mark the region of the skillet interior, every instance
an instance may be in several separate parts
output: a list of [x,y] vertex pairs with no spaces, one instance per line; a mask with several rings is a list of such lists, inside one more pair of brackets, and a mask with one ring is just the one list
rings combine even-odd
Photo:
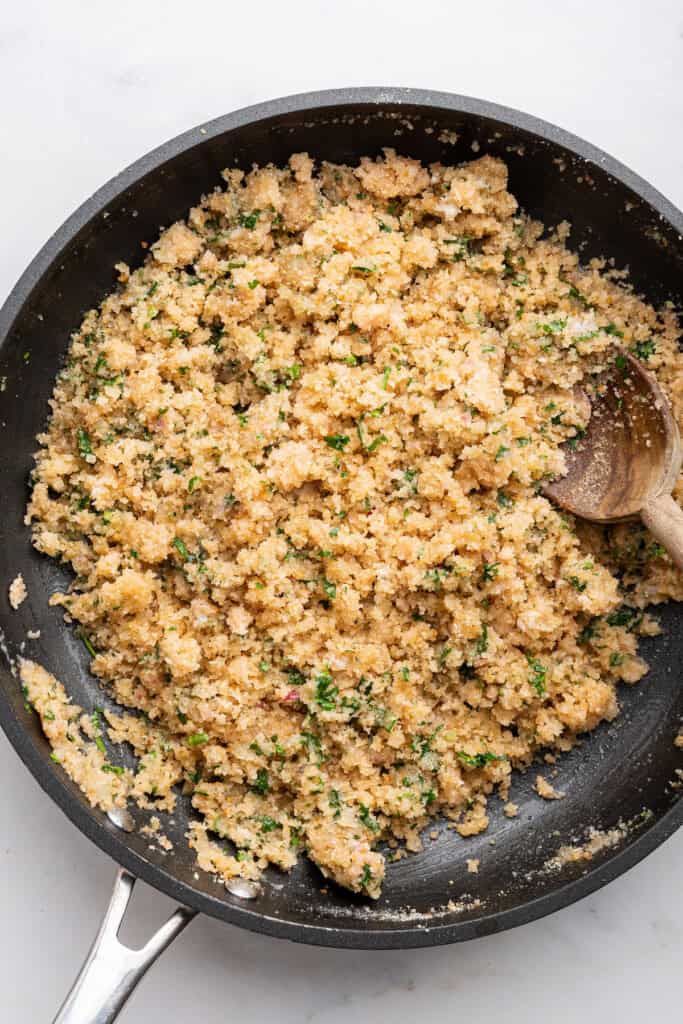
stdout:
[[[70,573],[32,550],[23,517],[36,434],[45,422],[48,399],[70,335],[85,310],[98,303],[115,283],[113,266],[119,259],[138,266],[144,254],[139,244],[185,213],[200,194],[217,184],[223,166],[285,161],[293,151],[306,150],[315,157],[351,163],[388,145],[419,159],[455,162],[473,157],[472,142],[509,163],[510,188],[525,209],[551,226],[566,218],[574,224],[569,243],[587,257],[606,254],[630,269],[634,286],[656,305],[669,299],[683,306],[683,216],[645,183],[590,146],[543,123],[506,109],[460,97],[415,91],[368,89],[294,97],[236,113],[170,142],[113,180],[82,207],[39,254],[0,312],[0,375],[8,381],[0,396],[2,508],[0,519],[0,620],[10,653],[17,654],[28,629],[41,629],[40,639],[26,643],[26,651],[65,682],[74,699],[88,710],[106,700],[87,667],[89,658],[80,641],[64,626],[60,610],[47,608],[47,596],[69,584]],[[641,645],[653,669],[639,686],[621,689],[622,714],[615,723],[601,727],[563,760],[560,781],[567,799],[556,803],[542,802],[531,789],[536,770],[516,779],[511,796],[521,806],[519,819],[504,818],[501,803],[492,798],[490,831],[467,841],[440,827],[437,841],[427,840],[424,852],[391,867],[378,906],[327,885],[317,870],[304,861],[287,877],[271,869],[259,898],[246,903],[197,870],[183,837],[188,809],[181,798],[172,822],[160,817],[175,847],[172,857],[150,849],[148,839],[121,831],[90,806],[50,758],[35,716],[25,710],[18,683],[4,661],[0,669],[0,718],[7,735],[40,783],[87,835],[132,872],[186,904],[237,924],[301,941],[343,946],[396,947],[456,941],[522,923],[575,900],[631,866],[677,828],[683,816],[671,783],[681,759],[673,744],[683,713],[679,666],[683,660],[683,608],[671,605],[660,612],[665,634]],[[619,820],[639,820],[618,846],[555,874],[541,871],[545,862],[563,843],[584,838],[588,825],[610,830]],[[9,609],[6,584],[21,570],[30,595],[17,613]],[[457,912],[444,906],[465,894],[482,901]],[[478,876],[466,873],[465,857],[481,858]],[[439,141],[443,130],[458,132],[458,143]]]

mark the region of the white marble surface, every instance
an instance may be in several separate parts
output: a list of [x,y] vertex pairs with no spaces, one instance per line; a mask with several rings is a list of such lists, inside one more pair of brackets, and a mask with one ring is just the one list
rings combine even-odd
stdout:
[[[418,4],[404,0],[364,0],[242,3],[150,0],[23,2],[5,6],[0,23],[0,95],[2,99],[0,301],[43,241],[84,197],[133,159],[181,130],[250,102],[307,89],[366,84],[418,85],[481,96],[538,114],[596,142],[644,175],[679,206],[683,204],[683,12],[677,0],[567,0],[562,4],[501,0],[465,5],[449,0]],[[331,1023],[351,1021],[433,1022],[454,1019],[515,1024],[649,1020],[654,1016],[677,1020],[683,950],[683,889],[680,884],[682,833],[624,877],[572,908],[516,931],[453,948],[370,954],[306,948],[257,936],[199,918],[148,976],[122,1017],[129,1024],[228,1020]],[[96,930],[115,868],[73,828],[38,788],[0,736],[2,835],[0,842],[0,1018],[14,1024],[50,1021]],[[140,939],[167,910],[166,899],[141,887],[129,933]],[[187,19],[196,14],[200,26],[191,30]]]

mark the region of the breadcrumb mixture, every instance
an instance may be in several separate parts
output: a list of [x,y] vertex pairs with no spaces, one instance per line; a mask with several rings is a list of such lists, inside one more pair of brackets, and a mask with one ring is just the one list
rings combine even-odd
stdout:
[[[444,814],[464,837],[487,828],[487,799],[495,789],[507,800],[512,768],[527,766],[542,747],[566,752],[577,735],[618,714],[617,683],[636,683],[647,669],[637,652],[637,635],[658,631],[644,606],[683,595],[682,576],[639,523],[607,529],[577,523],[539,493],[544,481],[564,470],[563,442],[576,443],[589,413],[574,390],[629,349],[648,364],[683,419],[683,379],[674,311],[654,311],[598,259],[583,267],[566,247],[567,223],[549,231],[519,212],[503,161],[486,156],[461,166],[425,166],[389,151],[352,169],[293,155],[287,167],[224,171],[225,184],[161,234],[138,271],[119,264],[120,288],[84,317],[55,388],[49,429],[41,436],[28,515],[37,549],[74,567],[74,586],[51,599],[77,624],[97,675],[127,715],[87,715],[70,703],[62,685],[34,663],[23,662],[22,677],[59,761],[95,804],[108,808],[132,798],[155,810],[172,809],[181,783],[198,813],[189,835],[202,867],[224,878],[256,878],[269,862],[289,870],[302,851],[340,885],[378,897],[386,867],[379,840],[397,840],[416,851],[429,819]],[[109,745],[126,741],[140,758],[136,772],[119,766]]]

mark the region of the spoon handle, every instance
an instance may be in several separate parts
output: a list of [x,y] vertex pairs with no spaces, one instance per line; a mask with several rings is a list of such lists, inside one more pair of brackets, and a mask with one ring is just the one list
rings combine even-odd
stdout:
[[643,522],[654,536],[666,549],[678,569],[683,570],[683,511],[670,494],[661,494],[647,503],[641,511],[641,517]]

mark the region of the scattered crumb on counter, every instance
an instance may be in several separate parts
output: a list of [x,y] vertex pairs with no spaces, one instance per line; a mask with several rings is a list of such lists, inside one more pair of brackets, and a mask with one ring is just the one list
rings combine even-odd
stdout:
[[519,809],[517,804],[511,801],[505,804],[503,809],[505,814],[508,818],[512,818],[517,816],[519,812]]
[[468,872],[474,874],[478,873],[480,864],[480,859],[476,858],[469,858],[466,863]]

